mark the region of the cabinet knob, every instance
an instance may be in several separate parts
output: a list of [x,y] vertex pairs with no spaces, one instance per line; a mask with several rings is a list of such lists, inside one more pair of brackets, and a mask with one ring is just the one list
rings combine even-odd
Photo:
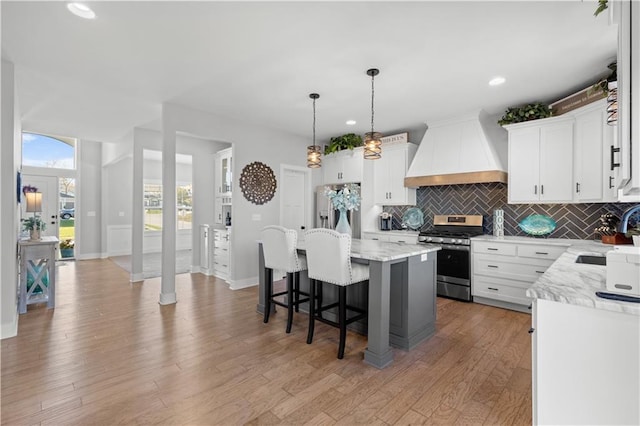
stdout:
[[613,189],[614,188],[613,183],[614,177],[610,176],[609,179],[609,189]]
[[580,183],[576,183],[576,193],[579,193],[580,191]]
[[537,195],[537,185],[534,185],[534,194]]
[[620,152],[620,148],[614,148],[614,146],[612,144],[610,147],[610,170],[613,171],[615,167],[620,167],[620,163],[616,163],[614,159],[614,154]]
[[535,330],[532,326],[528,331],[529,334],[533,334]]

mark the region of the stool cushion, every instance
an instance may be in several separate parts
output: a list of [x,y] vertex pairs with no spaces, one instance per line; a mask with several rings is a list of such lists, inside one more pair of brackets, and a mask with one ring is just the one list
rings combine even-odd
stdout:
[[279,226],[267,226],[261,231],[261,235],[265,264],[266,268],[276,269],[291,273],[306,270],[307,266],[306,258],[297,254],[297,239],[298,235],[296,231]]
[[305,231],[305,243],[309,278],[341,286],[349,285],[369,279],[369,265],[356,264],[351,262],[351,237],[346,234],[342,234],[332,230],[320,228]]

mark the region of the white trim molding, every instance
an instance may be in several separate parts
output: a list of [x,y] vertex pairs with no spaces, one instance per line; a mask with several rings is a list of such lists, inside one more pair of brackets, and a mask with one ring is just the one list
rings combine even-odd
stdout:
[[237,290],[245,288],[253,287],[258,285],[258,276],[254,276],[256,277],[252,277],[239,280],[226,280],[229,284],[229,289],[233,290]]

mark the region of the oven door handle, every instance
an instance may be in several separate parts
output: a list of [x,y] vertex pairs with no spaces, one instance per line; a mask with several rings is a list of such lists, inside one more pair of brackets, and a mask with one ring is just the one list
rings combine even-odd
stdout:
[[460,245],[456,245],[440,244],[441,248],[444,249],[451,250],[464,251],[469,252],[470,250],[470,246]]

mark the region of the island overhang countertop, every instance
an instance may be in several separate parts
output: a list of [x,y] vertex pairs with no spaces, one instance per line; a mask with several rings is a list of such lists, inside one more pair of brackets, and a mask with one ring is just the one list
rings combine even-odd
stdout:
[[[375,261],[384,262],[403,259],[417,255],[426,254],[440,250],[441,246],[430,244],[410,244],[398,242],[391,242],[372,240],[352,239],[351,244],[351,257],[355,259],[371,260]],[[301,250],[306,250],[305,241],[301,239],[298,241],[297,248]]]

